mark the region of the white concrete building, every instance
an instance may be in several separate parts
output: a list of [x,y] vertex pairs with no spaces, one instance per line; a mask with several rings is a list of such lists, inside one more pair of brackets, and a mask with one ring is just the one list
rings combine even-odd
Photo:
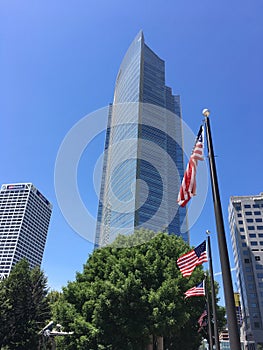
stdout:
[[42,258],[45,246],[47,235],[52,209],[52,204],[43,196],[39,190],[34,187],[32,183],[18,183],[14,184],[2,184],[0,192],[0,278],[3,279],[9,275],[14,265],[22,258],[27,258],[31,268],[41,265]]

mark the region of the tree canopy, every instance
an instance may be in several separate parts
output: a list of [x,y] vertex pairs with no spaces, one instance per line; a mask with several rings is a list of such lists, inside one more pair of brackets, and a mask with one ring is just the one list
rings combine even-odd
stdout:
[[[189,350],[196,349],[201,339],[198,329],[197,321],[205,306],[205,297],[184,298],[184,292],[198,283],[204,278],[203,266],[198,266],[189,278],[183,278],[177,266],[176,259],[191,248],[179,237],[162,233],[155,234],[147,230],[141,230],[128,237],[122,236],[118,237],[112,246],[98,249],[90,256],[81,273],[77,273],[75,281],[68,283],[60,297],[53,305],[53,316],[55,321],[60,323],[64,326],[64,330],[75,332],[72,336],[58,340],[58,349],[124,349],[143,350],[148,343],[150,335],[163,336],[165,340],[165,348],[175,350],[184,348]],[[117,248],[120,244],[126,248]],[[134,245],[141,242],[147,243]]]
[[46,297],[48,292],[47,285],[47,280],[42,271],[37,267],[31,270],[27,261],[24,259],[17,263],[11,272],[8,278],[0,282],[0,349],[21,349],[19,350],[37,349],[39,340],[38,332],[44,327],[46,321],[50,316],[50,308]]

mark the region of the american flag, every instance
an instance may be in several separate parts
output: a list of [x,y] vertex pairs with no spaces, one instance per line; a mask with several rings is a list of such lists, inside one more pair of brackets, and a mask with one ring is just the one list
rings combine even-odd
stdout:
[[196,171],[198,160],[204,160],[204,133],[203,126],[201,126],[197,136],[196,141],[185,172],[179,192],[177,201],[180,206],[184,207],[195,194],[196,196]]
[[202,282],[198,284],[194,287],[188,290],[183,294],[185,294],[185,298],[191,297],[194,296],[205,296],[204,283],[204,281],[202,281]]
[[207,310],[205,309],[199,318],[198,321],[199,326],[202,327],[206,326],[206,322],[207,324],[206,320],[204,320],[207,315]]
[[205,329],[204,329],[208,324],[207,320],[204,320],[201,326],[200,326],[198,330],[199,334],[201,331],[205,331]]
[[183,276],[183,277],[187,277],[191,275],[196,266],[208,261],[207,257],[206,248],[206,241],[203,241],[199,246],[187,253],[178,258],[177,263],[178,266]]

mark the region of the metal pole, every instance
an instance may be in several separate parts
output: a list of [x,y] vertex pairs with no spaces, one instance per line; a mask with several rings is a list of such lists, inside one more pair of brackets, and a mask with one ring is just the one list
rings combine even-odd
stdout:
[[240,338],[239,335],[237,321],[234,298],[233,289],[230,266],[225,233],[224,227],[222,210],[219,191],[218,184],[216,168],[214,156],[213,146],[210,127],[209,115],[210,113],[208,109],[203,110],[203,114],[205,117],[205,121],[207,140],[210,170],[212,191],[213,195],[213,200],[217,231],[218,242],[221,266],[225,299],[227,316],[227,321],[229,333],[230,344],[231,350],[241,350]]
[[211,248],[210,235],[209,237],[210,231],[207,230],[206,232],[208,236],[207,238],[208,246],[208,250],[209,268],[210,276],[212,304],[213,317],[214,325],[214,333],[216,350],[220,350],[220,346],[218,330],[217,318],[216,303],[216,298],[214,282],[213,267],[212,259]]
[[211,315],[209,299],[207,284],[207,277],[205,277],[205,291],[206,297],[207,311],[208,329],[208,338],[209,350],[212,350],[213,348],[212,328],[211,325]]

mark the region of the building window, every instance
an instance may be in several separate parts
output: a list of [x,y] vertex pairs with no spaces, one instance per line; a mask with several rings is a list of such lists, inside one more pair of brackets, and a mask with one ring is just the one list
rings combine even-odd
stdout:
[[257,277],[259,278],[263,278],[263,273],[257,273]]
[[253,241],[249,243],[251,243],[251,246],[257,246],[258,244],[258,242],[257,241]]
[[262,225],[258,225],[260,226],[257,226],[257,230],[263,230],[263,226]]
[[244,228],[239,228],[240,233],[241,232],[244,232]]
[[248,224],[249,223],[252,223],[253,221],[253,219],[247,219]]
[[256,218],[255,221],[258,222],[262,222],[262,218]]
[[247,204],[246,205],[245,203],[244,208],[251,208],[251,205]]
[[239,224],[243,224],[243,220],[239,220],[238,223]]
[[256,293],[249,293],[249,297],[252,299],[256,299]]
[[245,267],[245,271],[247,272],[251,272],[251,267]]
[[243,242],[242,245],[242,247],[246,247],[246,243]]
[[249,237],[252,238],[256,238],[256,234],[249,234]]
[[263,265],[256,265],[256,269],[258,270],[262,270],[263,269]]
[[252,211],[247,211],[246,210],[245,215],[252,215]]
[[245,239],[246,238],[245,235],[241,235],[241,237],[240,235],[241,239]]
[[260,256],[255,256],[255,260],[258,261],[260,261]]
[[259,211],[254,211],[254,215],[261,215],[261,212]]
[[243,214],[239,213],[238,212],[237,217],[242,217],[242,215]]
[[253,208],[260,208],[259,204],[253,204]]
[[245,260],[244,258],[244,261],[246,264],[251,262],[250,261],[247,257]]
[[248,226],[248,230],[255,230],[255,226]]

